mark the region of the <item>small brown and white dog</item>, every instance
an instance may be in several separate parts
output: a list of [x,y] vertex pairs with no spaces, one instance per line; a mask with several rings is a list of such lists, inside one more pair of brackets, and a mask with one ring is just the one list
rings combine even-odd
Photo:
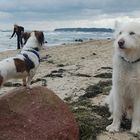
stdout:
[[39,31],[35,31],[31,32],[26,44],[25,44],[20,53],[15,56],[16,57],[11,57],[0,61],[0,86],[2,86],[4,82],[10,79],[18,78],[23,80],[23,85],[29,87],[31,83],[31,81],[36,72],[37,69],[40,63],[40,60],[39,51],[42,47],[42,45],[44,42],[44,38],[41,38],[39,33],[37,32]]
[[114,47],[113,68],[113,77],[112,81],[113,83],[111,91],[109,95],[106,100],[109,107],[109,109],[112,114],[113,121],[111,125],[107,126],[106,130],[107,129],[110,133],[111,132],[119,131],[122,118],[123,115],[125,115],[132,120],[131,132],[136,134],[136,133],[140,132],[140,23],[136,23],[132,22],[131,23],[123,24],[116,24],[115,38]]

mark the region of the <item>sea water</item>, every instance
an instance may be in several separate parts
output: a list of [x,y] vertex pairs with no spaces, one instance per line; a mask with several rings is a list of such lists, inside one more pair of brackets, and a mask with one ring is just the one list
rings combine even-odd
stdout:
[[[112,33],[106,32],[64,32],[48,31],[44,31],[45,39],[48,43],[45,45],[49,47],[57,45],[65,44],[70,43],[74,43],[75,41],[76,40],[80,40],[78,39],[85,41],[93,39],[103,39],[112,38]],[[11,40],[10,37],[12,33],[12,31],[8,30],[10,31],[0,31],[0,51],[13,50],[15,50],[17,47],[17,38],[15,35]]]

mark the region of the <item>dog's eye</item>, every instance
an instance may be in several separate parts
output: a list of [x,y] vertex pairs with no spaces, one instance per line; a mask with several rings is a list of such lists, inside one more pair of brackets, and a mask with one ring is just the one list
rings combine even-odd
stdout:
[[134,32],[130,32],[129,35],[134,35],[135,33]]

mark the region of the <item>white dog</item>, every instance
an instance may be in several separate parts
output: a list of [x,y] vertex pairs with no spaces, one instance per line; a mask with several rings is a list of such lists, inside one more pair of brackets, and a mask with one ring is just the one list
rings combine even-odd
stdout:
[[0,62],[0,87],[6,81],[10,79],[17,78],[19,78],[23,80],[23,85],[29,87],[30,84],[33,77],[34,76],[37,69],[39,65],[40,61],[40,59],[39,52],[38,52],[41,48],[44,41],[44,37],[42,38],[38,32],[39,31],[33,31],[30,35],[30,36],[27,42],[21,51],[17,56],[8,58],[1,61]]
[[132,23],[122,24],[116,24],[116,28],[115,37],[114,47],[113,68],[113,83],[112,88],[110,94],[107,99],[110,111],[112,113],[113,121],[111,125],[107,126],[106,130],[107,129],[110,133],[111,132],[119,131],[122,115],[129,115],[129,116],[132,120],[131,133],[136,133],[140,132],[140,23],[136,23],[130,22]]

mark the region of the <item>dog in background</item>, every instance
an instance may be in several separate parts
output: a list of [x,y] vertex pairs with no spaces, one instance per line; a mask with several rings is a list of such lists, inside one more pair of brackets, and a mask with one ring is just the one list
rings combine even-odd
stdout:
[[125,115],[132,120],[131,132],[136,134],[136,133],[140,132],[140,23],[136,23],[133,22],[124,24],[116,23],[114,47],[113,68],[113,77],[112,81],[113,83],[111,91],[109,95],[106,100],[109,107],[109,109],[112,114],[113,121],[111,125],[107,126],[106,130],[107,129],[110,133],[111,132],[119,131],[122,118]]
[[4,82],[10,79],[18,78],[23,80],[23,85],[29,87],[32,79],[35,74],[40,62],[39,50],[42,48],[42,44],[44,43],[44,39],[41,34],[37,31],[32,31],[34,32],[31,32],[29,37],[26,43],[19,54],[16,55],[18,56],[8,58],[1,61],[0,62],[0,86],[2,86]]

